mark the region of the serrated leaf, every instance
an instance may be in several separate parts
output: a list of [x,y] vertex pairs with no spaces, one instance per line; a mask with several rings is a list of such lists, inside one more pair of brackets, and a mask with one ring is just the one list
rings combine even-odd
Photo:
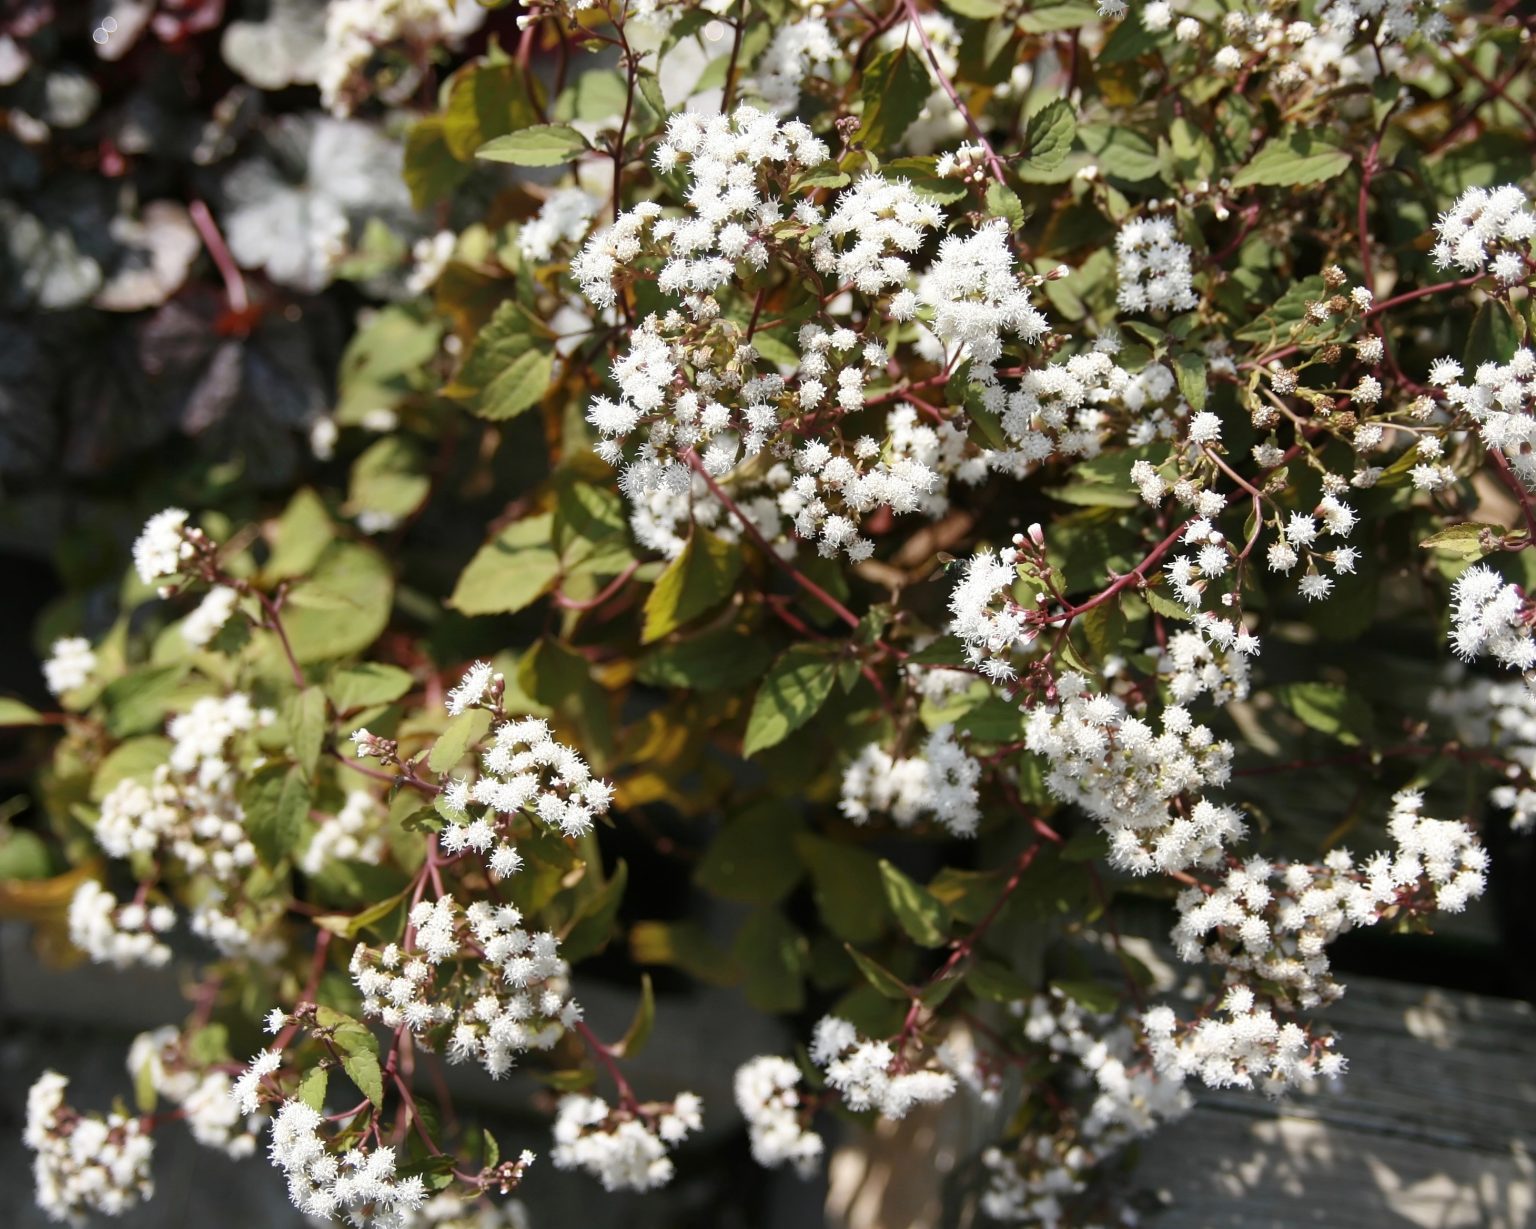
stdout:
[[656,582],[646,600],[642,643],[651,643],[682,626],[722,602],[731,592],[743,565],[743,557],[739,545],[719,538],[695,525],[682,553],[671,562]]
[[1485,362],[1507,363],[1514,355],[1521,342],[1521,320],[1504,304],[1489,297],[1480,304],[1469,329],[1462,356],[1463,366],[1471,372]]
[[1483,545],[1484,534],[1490,535],[1494,543],[1502,539],[1506,532],[1503,527],[1480,522],[1466,522],[1443,529],[1420,542],[1421,548],[1436,549],[1466,560],[1475,560],[1489,553],[1491,548]]
[[580,132],[566,125],[554,124],[540,124],[487,141],[474,152],[477,159],[529,167],[559,166],[573,160],[590,147]]
[[743,757],[749,757],[758,751],[774,746],[812,719],[830,694],[836,678],[836,661],[822,646],[801,643],[785,651],[776,661],[756,693],[743,742]]
[[343,1070],[363,1094],[376,1106],[383,1103],[383,1088],[382,1073],[378,1059],[378,1042],[370,1030],[355,1019],[322,1005],[318,1010],[318,1021],[321,1026],[333,1030],[333,1043],[342,1056]]
[[961,17],[979,20],[989,20],[1002,14],[1005,10],[1004,5],[998,0],[944,0],[944,7]]
[[944,943],[948,936],[950,918],[947,908],[924,888],[912,880],[887,860],[882,859],[879,864],[885,896],[898,923],[912,940],[925,947],[937,947]]
[[1040,172],[1051,172],[1064,161],[1076,138],[1077,124],[1073,106],[1065,99],[1055,99],[1032,115],[1027,122],[1026,130],[1027,168]]
[[987,186],[985,200],[989,214],[1005,219],[1011,228],[1016,230],[1021,227],[1026,219],[1026,211],[1023,203],[1015,192],[1003,184],[993,181]]
[[469,748],[480,741],[488,731],[492,720],[491,712],[478,708],[461,713],[452,719],[434,744],[428,758],[428,768],[439,775],[451,772],[460,762]]
[[320,1065],[310,1069],[301,1080],[298,1091],[298,1100],[313,1110],[319,1112],[323,1110],[328,1085],[329,1069]]
[[349,511],[378,513],[397,519],[403,518],[415,512],[428,495],[431,484],[422,455],[413,443],[401,436],[388,436],[372,444],[354,463],[350,475],[348,500]]
[[310,791],[298,765],[269,764],[257,769],[242,782],[239,791],[240,802],[244,811],[246,832],[264,863],[273,868],[296,850],[310,806]]
[[394,580],[389,566],[375,550],[352,542],[334,542],[323,552],[310,575],[291,590],[281,615],[293,652],[302,665],[355,654],[371,645],[388,623],[394,595]]
[[1271,138],[1233,179],[1232,186],[1235,191],[1252,186],[1285,186],[1314,184],[1336,177],[1351,165],[1352,157],[1348,152],[1303,131]]
[[1111,1014],[1120,1007],[1120,996],[1098,982],[1082,980],[1052,980],[1049,985],[1088,1011],[1099,1014]]

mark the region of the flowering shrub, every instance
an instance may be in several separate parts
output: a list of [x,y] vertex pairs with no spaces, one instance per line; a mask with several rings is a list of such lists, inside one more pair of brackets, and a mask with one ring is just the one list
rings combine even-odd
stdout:
[[[895,3],[535,3],[468,50],[485,15],[469,4],[342,0],[316,7],[291,83],[315,85],[329,114],[293,136],[331,184],[253,186],[227,221],[232,262],[315,293],[370,210],[397,282],[347,346],[312,480],[267,504],[189,480],[143,526],[108,623],[60,614],[43,672],[57,708],[0,707],[50,757],[36,788],[51,844],[18,826],[0,849],[64,889],[49,923],[96,962],[196,965],[188,1024],[140,1037],[129,1058],[142,1113],[78,1114],[51,1073],[32,1092],[26,1135],[49,1214],[121,1211],[149,1195],[152,1134],[173,1118],[232,1155],[265,1150],[301,1212],[359,1225],[427,1225],[537,1180],[541,1155],[614,1191],[664,1186],[693,1137],[731,1112],[682,1087],[642,1100],[624,1069],[668,1010],[636,965],[739,986],[754,1009],[791,1017],[798,1042],[739,1067],[734,1098],[758,1163],[817,1173],[833,1122],[901,1118],[965,1096],[995,1110],[974,1201],[993,1220],[1045,1226],[1106,1223],[1097,1171],[1130,1141],[1185,1111],[1197,1086],[1283,1092],[1344,1075],[1347,1049],[1319,1013],[1344,992],[1328,948],[1352,928],[1425,929],[1485,892],[1485,825],[1532,826],[1533,768],[1536,215],[1521,183],[1536,125],[1524,19],[1405,1],[1311,5]],[[452,1113],[437,1065],[537,1072],[551,1087],[552,1141],[518,1140],[516,1160]],[[735,903],[732,934],[645,914],[620,851],[639,842],[688,865],[699,897]],[[581,1008],[590,957],[626,948],[641,1007],[624,1037],[598,1036]],[[1117,923],[1130,897],[1153,898],[1198,992],[1163,993]],[[289,5],[223,38],[290,44]],[[404,177],[380,193],[362,173],[394,158]],[[272,227],[302,215],[307,246]]]

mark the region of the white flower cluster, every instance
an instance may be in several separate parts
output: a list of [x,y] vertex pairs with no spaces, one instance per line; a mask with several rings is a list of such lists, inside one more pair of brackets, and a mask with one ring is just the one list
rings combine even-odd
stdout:
[[792,1164],[801,1177],[809,1177],[819,1167],[824,1151],[824,1141],[804,1123],[800,1090],[801,1073],[793,1062],[780,1056],[758,1056],[739,1066],[734,1077],[734,1093],[737,1106],[748,1126],[750,1146],[754,1161],[766,1168],[776,1168],[787,1163]]
[[1199,797],[1186,807],[1182,802],[1205,788],[1224,786],[1230,775],[1233,747],[1196,722],[1182,706],[1171,705],[1163,711],[1160,734],[1148,722],[1129,714],[1120,699],[1090,692],[1083,676],[1068,672],[1057,681],[1058,704],[1036,708],[1025,722],[1026,749],[1049,760],[1048,789],[1058,798],[1079,805],[1098,821],[1110,840],[1110,864],[1137,874],[1178,871],[1219,865],[1226,847],[1242,836],[1245,824],[1236,809]]
[[464,911],[469,933],[463,934],[452,899],[418,902],[409,915],[418,955],[391,944],[378,951],[361,944],[354,950],[349,967],[363,1001],[363,1016],[378,1019],[388,1028],[406,1027],[419,1036],[440,1026],[452,1026],[446,1033],[446,1051],[449,1062],[479,1061],[494,1078],[505,1074],[523,1051],[550,1049],[581,1016],[580,1006],[569,996],[569,966],[560,958],[558,940],[549,932],[530,932],[521,927],[522,915],[515,907],[476,901]]
[[152,585],[176,577],[180,572],[183,564],[195,556],[195,550],[184,531],[188,518],[188,512],[177,508],[169,508],[149,518],[133,546],[132,551],[135,567],[142,581]]
[[[639,320],[611,371],[619,396],[594,398],[587,415],[601,437],[597,452],[622,468],[619,486],[631,504],[633,529],[642,544],[675,558],[694,523],[732,540],[742,532],[697,469],[716,481],[764,538],[789,555],[793,538],[816,541],[821,555],[863,561],[874,548],[859,532],[864,516],[880,508],[937,515],[945,511],[947,481],[979,482],[989,466],[964,429],[931,406],[923,423],[910,405],[889,414],[884,438],[842,439],[838,421],[865,406],[865,384],[888,373],[891,355],[873,333],[885,319],[908,320],[925,311],[934,318],[933,349],[965,349],[987,371],[1006,332],[1035,341],[1046,327],[1014,267],[1005,227],[988,226],[966,238],[947,237],[929,271],[914,287],[912,262],[927,233],[944,224],[943,210],[904,179],[865,175],[822,206],[794,185],[798,172],[826,161],[829,149],[805,127],[743,106],[729,117],[674,116],[654,157],[663,172],[683,165],[689,184],[683,216],[668,216],[654,202],[642,202],[588,242],[570,265],[571,274],[597,308],[612,309],[624,284],[654,266],[658,288],[680,307]],[[797,279],[819,274],[829,285],[822,321],[801,325],[794,350],[779,335],[758,342],[722,313],[713,294],[778,259]],[[862,333],[832,318],[854,313],[854,295],[876,300],[864,312]],[[746,466],[766,450],[778,463]]]
[[1157,1070],[1172,1079],[1196,1075],[1210,1087],[1260,1088],[1271,1096],[1318,1076],[1338,1076],[1347,1067],[1345,1058],[1332,1050],[1332,1037],[1315,1038],[1301,1025],[1293,1021],[1282,1023],[1270,1008],[1259,1005],[1252,990],[1242,985],[1230,989],[1219,1008],[1224,1017],[1210,1013],[1191,1025],[1181,1025],[1171,1007],[1153,1007],[1143,1015],[1143,1026],[1152,1060]]
[[244,892],[244,872],[256,862],[256,852],[244,828],[245,815],[236,795],[242,756],[240,740],[276,720],[271,709],[255,709],[246,693],[235,692],[222,697],[200,697],[187,712],[171,718],[165,729],[173,742],[165,763],[157,766],[148,782],[127,778],[117,784],[102,801],[94,839],[109,857],[124,859],[140,854],[155,854],[164,863],[174,861],[189,874],[208,876],[210,890],[200,898],[191,916],[191,929],[229,955],[242,955],[265,962],[278,958],[284,948],[269,931],[278,918],[232,906]]
[[97,658],[89,641],[81,636],[56,639],[52,644],[50,656],[43,664],[45,683],[51,695],[60,696],[86,685],[97,664]]
[[226,1072],[218,1070],[198,1070],[187,1061],[180,1032],[172,1025],[137,1035],[127,1051],[127,1070],[137,1080],[143,1077],[159,1096],[180,1107],[182,1117],[196,1142],[238,1159],[254,1154],[263,1118],[243,1113],[233,1097],[233,1083]]
[[332,861],[353,861],[376,864],[382,861],[387,851],[385,814],[375,797],[363,791],[351,790],[339,811],[320,820],[314,836],[298,861],[299,868],[307,875],[316,876]]
[[[941,241],[936,259],[918,283],[915,304],[931,309],[933,334],[956,354],[974,361],[974,375],[995,378],[993,367],[1001,356],[1003,336],[1008,333],[1027,343],[1037,342],[1050,331],[1045,317],[1034,307],[1017,271],[1006,222],[995,218],[967,236],[948,235]],[[899,318],[906,313],[893,302],[892,313]]]
[[1192,1102],[1181,1078],[1171,1078],[1147,1066],[1131,1028],[1113,1016],[1090,1013],[1055,990],[1012,1007],[1023,1018],[1025,1038],[1048,1053],[1053,1068],[1068,1078],[1068,1100],[1052,1115],[1038,1116],[1012,1151],[991,1147],[982,1154],[989,1184],[981,1199],[984,1211],[995,1220],[1036,1225],[1048,1229],[1075,1223],[1069,1201],[1086,1190],[1095,1168],[1130,1141],[1185,1113]]
[[755,65],[754,73],[743,85],[756,91],[771,110],[780,115],[792,113],[798,106],[802,81],[815,67],[830,65],[842,58],[842,53],[824,19],[819,16],[810,16],[778,26],[770,43]]
[[235,610],[239,595],[234,588],[218,585],[211,588],[198,605],[181,623],[181,633],[184,640],[193,647],[202,648],[209,644],[228,621]]
[[897,1056],[888,1042],[862,1039],[852,1024],[836,1016],[825,1016],[816,1024],[809,1053],[812,1062],[824,1069],[827,1084],[839,1092],[847,1108],[856,1111],[873,1109],[884,1118],[901,1119],[916,1105],[940,1103],[952,1096],[958,1085],[953,1075],[946,1071],[923,1068],[908,1071],[897,1069]]
[[1467,568],[1455,581],[1452,590],[1450,643],[1457,657],[1468,662],[1486,654],[1512,669],[1527,673],[1536,665],[1536,639],[1532,638],[1531,619],[1526,598],[1517,585],[1505,583],[1500,575],[1487,565],[1478,563]]
[[51,1220],[80,1223],[87,1211],[119,1216],[153,1195],[154,1185],[150,1170],[154,1139],[142,1129],[140,1119],[115,1111],[107,1115],[79,1115],[64,1102],[67,1078],[51,1070],[44,1073],[28,1090],[23,1144],[36,1154],[33,1164],[36,1201]]
[[542,204],[536,217],[522,224],[518,234],[519,251],[526,260],[548,261],[559,244],[580,242],[586,238],[592,220],[601,204],[599,200],[580,188],[560,188],[551,192]]
[[1470,383],[1461,383],[1462,366],[1453,359],[1440,359],[1430,366],[1430,384],[1443,389],[1447,404],[1477,422],[1485,445],[1502,453],[1512,470],[1528,488],[1536,489],[1536,373],[1536,352],[1522,347],[1504,364],[1489,361],[1478,366]]
[[1470,747],[1489,747],[1509,763],[1508,780],[1489,791],[1490,803],[1510,812],[1510,829],[1522,833],[1536,830],[1536,740],[1536,692],[1522,683],[1504,684],[1473,676],[1457,677],[1431,695],[1429,709],[1449,717],[1455,722],[1459,738]]
[[346,117],[375,90],[368,71],[382,51],[396,46],[402,53],[392,59],[386,101],[406,100],[421,84],[421,70],[415,64],[435,48],[455,49],[484,22],[485,10],[480,5],[449,0],[331,0],[326,7],[326,22],[317,75],[323,106],[335,116]]
[[1359,522],[1356,511],[1333,493],[1323,495],[1312,515],[1293,510],[1280,530],[1280,536],[1267,547],[1267,565],[1272,572],[1289,575],[1304,557],[1307,565],[1298,579],[1298,590],[1308,601],[1326,597],[1332,587],[1332,578],[1320,571],[1319,562],[1327,563],[1336,574],[1352,574],[1360,556],[1359,549],[1335,544],[1331,549],[1322,549],[1322,539],[1328,536],[1347,537]]
[[156,967],[167,964],[172,951],[157,937],[173,929],[176,912],[165,903],[149,906],[136,902],[120,903],[113,894],[94,879],[87,879],[78,886],[67,911],[70,942],[98,963],[108,963],[120,968],[141,964]]
[[702,1127],[700,1097],[685,1091],[663,1109],[614,1109],[602,1098],[571,1093],[561,1099],[553,1129],[555,1144],[550,1156],[556,1168],[584,1170],[600,1180],[606,1191],[632,1190],[643,1191],[666,1185],[675,1172],[668,1150]]
[[[1157,1008],[1143,1019],[1159,1070],[1197,1073],[1209,1084],[1251,1086],[1255,1078],[1272,1092],[1316,1074],[1339,1074],[1345,1061],[1297,1023],[1280,1024],[1279,1014],[1335,1002],[1345,989],[1333,976],[1326,946],[1352,927],[1370,925],[1399,910],[1419,915],[1437,909],[1455,913],[1484,891],[1488,858],[1466,824],[1423,817],[1421,793],[1405,789],[1395,795],[1387,830],[1396,848],[1375,853],[1359,865],[1347,850],[1333,850],[1321,865],[1273,863],[1258,856],[1233,869],[1212,889],[1188,888],[1176,900],[1180,918],[1171,935],[1182,959],[1205,960],[1223,969],[1228,989],[1222,1008],[1228,1018],[1207,1017],[1179,1030],[1169,1009]],[[1249,984],[1262,987],[1263,1003]]]
[[1026,651],[1034,641],[1038,632],[1028,622],[1028,612],[1010,596],[1019,575],[1017,550],[1009,546],[996,553],[981,551],[968,560],[948,602],[952,618],[949,631],[963,642],[968,661],[993,682],[1006,682],[1016,676],[1012,655]]
[[1181,630],[1169,634],[1166,647],[1152,646],[1148,651],[1158,662],[1159,673],[1164,677],[1171,697],[1177,704],[1187,705],[1203,694],[1209,694],[1213,703],[1220,705],[1247,697],[1250,688],[1248,658],[1243,652],[1221,650],[1196,632]]
[[343,1217],[358,1229],[411,1229],[413,1213],[426,1202],[426,1186],[421,1176],[398,1177],[394,1148],[380,1145],[369,1152],[354,1147],[339,1157],[328,1148],[319,1131],[324,1121],[320,1112],[299,1101],[285,1101],[272,1122],[269,1155],[287,1176],[289,1197],[294,1206],[306,1215],[324,1218]]
[[1192,310],[1200,301],[1193,288],[1189,246],[1178,240],[1173,222],[1169,218],[1130,219],[1119,228],[1115,245],[1119,287],[1117,299],[1121,309],[1130,313],[1181,311]]
[[928,815],[956,836],[975,836],[981,813],[977,797],[981,766],[956,740],[953,725],[945,724],[931,732],[921,754],[897,759],[875,743],[867,744],[843,773],[840,807],[843,814],[857,824],[868,822],[872,813],[889,814],[899,827],[909,827],[919,819]]
[[[1114,362],[1119,339],[1100,339],[1092,349],[1025,372],[1016,388],[1007,392],[998,384],[983,384],[982,399],[986,408],[999,416],[1000,426],[1014,447],[985,454],[986,467],[1021,479],[1051,457],[1097,457],[1106,441],[1121,436],[1132,447],[1174,437],[1189,408],[1178,392],[1174,374],[1162,363],[1150,363],[1134,374]],[[1147,503],[1158,504],[1168,489],[1155,468],[1146,460],[1136,461],[1132,476]]]
[[[467,848],[488,856],[489,868],[500,877],[515,873],[522,861],[506,838],[500,817],[529,812],[547,826],[571,837],[589,833],[596,817],[606,813],[613,797],[612,785],[594,775],[577,751],[557,741],[543,719],[528,718],[503,723],[495,730],[491,746],[480,754],[482,772],[472,785],[465,779],[451,778],[444,784],[443,801],[450,814],[463,818],[447,825],[438,836],[443,848],[453,855]],[[479,817],[470,818],[471,806],[486,808]]]
[[1464,190],[1449,210],[1441,214],[1434,227],[1438,238],[1431,252],[1439,267],[1460,269],[1463,273],[1490,271],[1501,284],[1510,285],[1525,280],[1530,271],[1532,242],[1536,237],[1536,217],[1523,190],[1516,185],[1508,184],[1494,188],[1470,187]]

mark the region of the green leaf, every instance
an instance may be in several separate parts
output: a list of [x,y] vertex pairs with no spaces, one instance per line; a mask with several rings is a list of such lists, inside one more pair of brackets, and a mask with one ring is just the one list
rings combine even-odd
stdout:
[[382,1073],[378,1059],[378,1042],[370,1030],[357,1020],[322,1005],[318,1010],[318,1022],[322,1028],[333,1029],[333,1043],[342,1056],[342,1068],[360,1091],[377,1106],[383,1103],[383,1088]]
[[719,538],[695,526],[682,553],[670,563],[656,582],[646,600],[642,643],[651,643],[706,612],[729,596],[743,565],[743,557],[739,545]]
[[599,891],[584,901],[573,919],[573,923],[561,941],[561,953],[563,958],[574,964],[602,950],[611,938],[627,881],[627,864],[620,858],[613,873]]
[[431,485],[424,460],[418,448],[405,437],[392,435],[379,440],[361,454],[351,469],[348,502],[353,514],[364,511],[383,514],[399,520],[415,512],[428,495]]
[[[1469,561],[1480,558],[1489,553],[1497,542],[1505,536],[1506,530],[1501,526],[1479,522],[1466,522],[1443,529],[1420,542],[1422,548],[1436,549],[1452,556]],[[1485,534],[1489,539],[1489,545],[1484,544]]]
[[1098,22],[1097,7],[1088,4],[1074,3],[1070,1],[1066,3],[1050,4],[1031,9],[1018,15],[1015,25],[1017,29],[1027,34],[1040,34],[1078,28]]
[[241,783],[239,796],[245,815],[245,826],[252,843],[266,865],[274,867],[295,851],[310,807],[310,792],[300,769],[296,765],[268,764],[256,770]]
[[879,864],[885,896],[898,923],[913,941],[925,947],[937,947],[947,941],[950,917],[946,907],[923,887],[912,880],[888,861],[882,859]]
[[448,773],[458,766],[468,749],[480,741],[489,730],[493,715],[484,708],[475,708],[462,713],[452,719],[434,744],[428,758],[428,768],[439,775]]
[[861,84],[863,113],[857,139],[878,153],[897,145],[925,106],[932,91],[931,81],[921,52],[905,45],[876,55],[865,70]]
[[284,719],[295,760],[307,778],[312,778],[323,745],[327,722],[326,699],[320,687],[309,687],[291,696],[284,707]]
[[117,737],[144,732],[161,724],[188,671],[187,665],[183,663],[159,667],[141,668],[110,683],[101,695],[108,712],[106,723],[108,732]]
[[1347,745],[1357,745],[1370,738],[1373,728],[1373,715],[1367,702],[1356,693],[1336,684],[1309,681],[1285,684],[1275,689],[1276,697],[1304,724]]
[[1024,204],[1013,190],[1000,183],[992,181],[986,189],[985,198],[988,211],[991,215],[1005,219],[1011,228],[1016,230],[1022,226],[1027,218]]
[[643,1050],[653,1030],[655,1017],[655,1001],[652,980],[648,973],[642,973],[640,1001],[630,1024],[623,1037],[611,1047],[615,1054],[622,1057],[633,1058]]
[[309,572],[316,564],[327,546],[334,540],[334,526],[322,500],[312,489],[304,488],[294,495],[273,527],[271,552],[262,575],[269,580],[291,579]]
[[814,895],[821,915],[830,930],[839,937],[852,943],[868,943],[878,938],[885,928],[885,900],[883,883],[877,860],[865,850],[806,833],[799,833],[793,839],[794,846],[811,875]]
[[298,1100],[317,1112],[323,1111],[329,1076],[328,1068],[320,1065],[310,1069],[301,1080],[298,1091]]
[[525,608],[552,589],[560,574],[560,560],[551,545],[552,516],[544,514],[509,524],[478,551],[459,577],[448,604],[466,615],[516,612]]
[[44,724],[42,716],[38,711],[19,701],[8,697],[0,697],[0,726],[12,727]]
[[1231,182],[1234,190],[1255,186],[1281,186],[1315,184],[1336,177],[1349,167],[1352,161],[1350,153],[1303,131],[1297,131],[1270,139]]
[[1181,351],[1175,358],[1175,373],[1179,389],[1193,411],[1198,413],[1206,407],[1208,392],[1207,364],[1203,355],[1192,351]]
[[1099,983],[1085,980],[1051,980],[1050,985],[1080,1006],[1093,1013],[1108,1014],[1117,1011],[1120,1005],[1120,996]]
[[714,627],[694,636],[669,642],[640,657],[636,664],[636,679],[651,686],[684,688],[700,691],[735,689],[761,677],[771,658],[771,650],[762,638],[735,626]]
[[989,20],[1002,14],[1006,10],[1000,0],[944,0],[944,6],[950,11],[961,17],[979,20]]
[[796,1012],[804,1006],[805,940],[796,928],[776,909],[762,907],[751,914],[738,933],[733,945],[733,955],[744,972],[743,990],[750,1005],[758,1011],[780,1013]]
[[1472,371],[1485,362],[1507,363],[1513,356],[1521,341],[1521,323],[1505,304],[1490,298],[1483,301],[1476,312],[1469,330],[1462,358],[1466,370]]
[[902,981],[876,961],[860,952],[847,942],[843,946],[870,985],[884,997],[897,1000],[906,1000],[911,998],[911,991]]
[[641,921],[630,927],[630,954],[635,963],[676,967],[696,979],[711,985],[726,986],[736,984],[741,978],[740,966],[731,955],[720,948],[697,923],[690,921],[677,922]]
[[365,662],[351,665],[339,666],[332,671],[325,685],[326,694],[338,713],[389,703],[406,694],[414,683],[412,677],[407,671],[395,666],[374,662]]
[[97,768],[91,782],[89,797],[92,802],[100,802],[120,782],[127,779],[146,782],[152,778],[157,767],[167,761],[172,748],[170,740],[157,734],[127,739],[112,749]]
[[413,125],[406,134],[403,162],[403,177],[416,209],[424,211],[449,195],[470,174],[470,168],[455,157],[446,137],[443,117],[434,115],[425,118]]
[[397,909],[404,914],[409,888],[392,896],[388,896],[353,914],[329,914],[319,915],[314,918],[315,925],[346,938],[356,938],[369,928],[381,922]]
[[52,872],[53,867],[47,844],[35,833],[25,829],[13,829],[0,842],[0,881],[11,880],[35,880],[47,878]]
[[473,412],[480,418],[492,421],[509,421],[540,403],[551,382],[553,371],[553,355],[542,348],[530,348],[513,358],[481,391],[473,403]]
[[774,746],[811,719],[830,695],[836,676],[835,660],[822,645],[798,644],[785,651],[776,661],[756,693],[743,742],[743,757],[749,757],[758,751]]
[[1160,170],[1160,162],[1155,147],[1142,136],[1123,126],[1098,124],[1080,127],[1078,134],[1085,148],[1094,156],[1097,166],[1104,175],[1128,181],[1139,182],[1156,177]]
[[1043,173],[1053,171],[1064,161],[1076,138],[1077,124],[1073,107],[1067,100],[1058,98],[1052,101],[1031,116],[1026,125],[1027,158],[1024,168]]
[[708,846],[695,871],[694,882],[703,889],[721,898],[755,904],[773,904],[788,895],[804,874],[804,867],[790,839],[803,828],[803,819],[798,810],[782,802],[764,802],[748,808],[724,825]]
[[356,654],[373,644],[388,623],[394,595],[394,582],[389,565],[374,549],[350,542],[335,542],[324,551],[309,578],[293,587],[281,614],[294,654],[302,665]]
[[994,961],[977,960],[965,972],[965,981],[972,993],[981,998],[1000,1003],[1015,1002],[1031,998],[1035,992],[1035,986],[1012,970]]
[[542,167],[562,165],[574,159],[590,147],[580,132],[566,125],[541,124],[492,139],[474,151],[477,159],[529,167]]

